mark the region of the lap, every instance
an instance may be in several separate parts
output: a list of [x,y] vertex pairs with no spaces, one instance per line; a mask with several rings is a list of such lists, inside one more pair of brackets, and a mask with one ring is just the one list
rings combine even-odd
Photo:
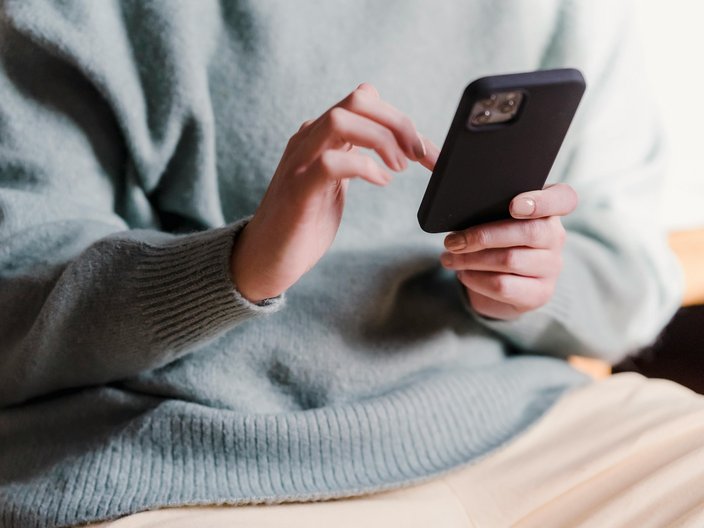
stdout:
[[420,484],[390,491],[331,501],[269,505],[221,506],[172,508],[143,513],[92,526],[110,528],[178,528],[195,525],[210,528],[238,525],[262,528],[279,526],[392,527],[406,528],[440,526],[449,528],[518,526],[523,527],[704,526],[704,398],[672,382],[648,379],[633,373],[625,373],[570,391],[530,429],[486,458]]

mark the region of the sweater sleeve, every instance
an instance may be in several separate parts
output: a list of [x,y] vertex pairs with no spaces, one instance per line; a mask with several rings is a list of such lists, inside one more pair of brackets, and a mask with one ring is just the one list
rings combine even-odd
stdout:
[[255,304],[244,298],[232,283],[228,266],[235,237],[250,217],[245,217],[227,226],[176,235],[157,229],[135,229],[126,219],[123,200],[131,192],[143,198],[142,208],[158,220],[160,212],[128,182],[130,162],[124,140],[104,99],[79,76],[75,68],[38,49],[10,27],[0,27],[0,406],[8,406],[56,391],[111,382],[169,363],[250,318],[274,312],[284,304],[284,294]]
[[581,199],[577,210],[562,221],[568,234],[563,253],[564,263],[554,296],[547,304],[512,321],[490,320],[473,311],[463,290],[463,303],[476,319],[521,349],[561,356],[576,354],[600,358],[615,363],[627,353],[652,341],[674,312],[681,300],[682,273],[668,247],[658,211],[661,183],[665,173],[663,136],[648,96],[628,2],[599,2],[566,2],[543,67],[577,66],[584,71],[588,86],[583,102],[551,176],[552,181],[565,181],[575,188]]

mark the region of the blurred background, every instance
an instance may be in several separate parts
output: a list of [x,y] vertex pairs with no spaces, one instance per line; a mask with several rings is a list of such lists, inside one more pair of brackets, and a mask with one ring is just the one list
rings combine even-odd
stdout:
[[[704,2],[697,0],[633,0],[637,25],[639,29],[648,84],[659,110],[668,139],[669,165],[662,201],[662,211],[669,234],[670,243],[684,270],[686,283],[683,305],[653,346],[639,351],[612,368],[604,367],[601,373],[607,376],[609,372],[636,371],[650,377],[669,378],[704,394],[704,274],[704,95],[704,61],[701,56],[704,46]],[[598,367],[591,371],[599,374]]]
[[663,209],[668,227],[675,229],[704,228],[704,60],[701,55],[704,50],[704,3],[699,0],[635,0],[637,20],[643,46],[643,54],[651,89],[657,101],[663,121],[669,135],[670,165],[667,183],[663,197]]

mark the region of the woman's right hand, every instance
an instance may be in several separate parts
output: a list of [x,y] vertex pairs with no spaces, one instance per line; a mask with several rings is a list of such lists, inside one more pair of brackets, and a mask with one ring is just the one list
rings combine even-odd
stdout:
[[244,297],[254,302],[279,295],[295,283],[318,262],[333,242],[341,221],[349,178],[357,177],[379,186],[386,186],[393,178],[386,169],[369,156],[359,151],[358,147],[371,149],[377,152],[387,168],[398,172],[407,167],[407,159],[418,161],[431,169],[437,157],[437,147],[422,139],[410,119],[381,98],[373,86],[364,83],[314,121],[306,121],[295,135],[291,137],[268,188],[252,219],[238,235],[231,255],[231,273],[233,282]]

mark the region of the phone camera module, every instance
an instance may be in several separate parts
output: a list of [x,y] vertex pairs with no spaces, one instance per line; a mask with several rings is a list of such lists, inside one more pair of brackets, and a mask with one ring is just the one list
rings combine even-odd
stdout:
[[475,127],[496,124],[507,123],[514,119],[518,112],[523,101],[523,93],[518,91],[492,93],[489,96],[481,99],[473,105],[468,122],[468,125]]
[[480,101],[480,106],[486,109],[494,107],[497,101],[497,96],[496,94],[492,94],[487,98]]
[[475,125],[481,125],[486,123],[490,121],[493,113],[489,110],[484,110],[475,114],[472,118],[472,123]]

